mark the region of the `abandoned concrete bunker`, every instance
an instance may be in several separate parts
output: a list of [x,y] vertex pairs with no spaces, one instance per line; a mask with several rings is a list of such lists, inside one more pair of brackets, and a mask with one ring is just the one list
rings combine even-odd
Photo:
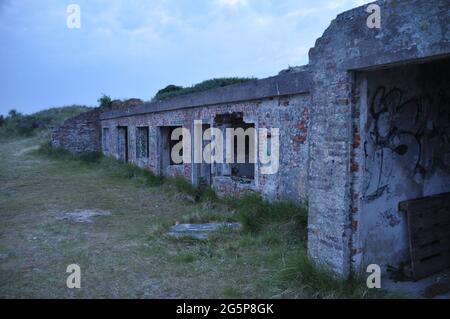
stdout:
[[[248,191],[257,192],[268,200],[286,199],[309,203],[308,250],[312,258],[342,276],[372,264],[402,266],[417,280],[450,266],[450,35],[449,23],[450,2],[446,0],[420,1],[386,1],[375,2],[380,7],[381,28],[368,28],[367,5],[339,14],[310,51],[308,65],[283,71],[273,77],[209,90],[155,102],[143,102],[136,99],[119,101],[69,120],[53,133],[53,146],[65,148],[75,153],[97,151],[166,176],[182,176],[196,184],[201,180],[212,186],[218,194],[239,196]],[[169,152],[177,142],[170,139],[176,128],[185,128],[193,132],[195,121],[202,121],[201,134],[212,127],[224,131],[230,127],[279,129],[279,168],[276,174],[261,174],[260,163],[222,164],[204,162],[174,163]]]

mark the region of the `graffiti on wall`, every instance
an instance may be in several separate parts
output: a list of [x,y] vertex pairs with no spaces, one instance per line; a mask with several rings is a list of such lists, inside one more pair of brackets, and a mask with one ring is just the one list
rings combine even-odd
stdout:
[[379,86],[370,100],[367,131],[368,135],[364,145],[365,157],[365,169],[368,176],[365,188],[365,198],[369,201],[379,198],[384,194],[390,192],[390,181],[394,178],[399,165],[410,180],[418,184],[423,183],[424,178],[438,168],[450,175],[450,99],[446,90],[440,90],[437,95],[421,94],[406,99],[406,93],[400,88],[387,89],[383,86]]

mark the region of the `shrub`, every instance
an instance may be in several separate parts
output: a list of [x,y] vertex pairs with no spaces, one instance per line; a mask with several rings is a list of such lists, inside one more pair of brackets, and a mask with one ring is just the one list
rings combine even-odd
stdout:
[[100,107],[106,107],[111,105],[112,101],[111,97],[105,94],[102,94],[102,97],[99,98],[98,101]]
[[182,95],[184,95],[207,90],[219,87],[222,87],[230,85],[244,83],[250,81],[256,80],[256,78],[244,78],[232,77],[230,78],[218,78],[207,80],[189,87],[183,87],[174,85],[170,85],[161,90],[159,90],[152,100],[155,101],[159,101]]
[[168,85],[168,86],[158,91],[154,98],[156,100],[161,100],[170,96],[174,96],[181,91],[185,89],[184,88],[180,86],[172,85]]

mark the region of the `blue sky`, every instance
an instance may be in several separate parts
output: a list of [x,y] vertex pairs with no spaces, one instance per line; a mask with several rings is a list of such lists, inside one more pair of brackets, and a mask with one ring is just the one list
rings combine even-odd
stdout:
[[[95,105],[102,92],[120,99],[135,97],[148,100],[160,89],[169,84],[188,86],[209,78],[229,76],[257,77],[261,78],[274,75],[289,66],[302,65],[308,63],[308,50],[338,13],[368,2],[363,0],[170,0],[0,0],[0,113],[6,114],[8,110],[15,108],[24,113],[31,113],[45,108],[76,104]],[[67,29],[67,6],[72,3],[81,6],[81,29]]]

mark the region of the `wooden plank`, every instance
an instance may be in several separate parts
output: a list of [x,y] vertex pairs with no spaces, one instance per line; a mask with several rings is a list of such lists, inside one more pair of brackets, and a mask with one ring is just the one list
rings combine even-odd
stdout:
[[399,209],[407,214],[408,227],[409,235],[412,269],[413,276],[415,280],[421,279],[446,268],[450,267],[450,193],[447,193],[434,196],[406,201],[399,204]]
[[443,254],[449,251],[450,249],[450,241],[447,239],[436,239],[435,242],[426,246],[413,246],[413,250],[411,252],[415,259],[420,260],[427,258],[431,256]]
[[[412,205],[416,206],[422,204],[420,203],[425,203],[429,201],[434,202],[442,200],[447,201],[448,201],[448,197],[450,196],[450,193],[442,193],[444,194],[440,194],[421,198],[408,200],[403,202],[399,203],[399,209],[406,212],[406,210],[408,210],[410,205]],[[426,204],[425,206],[429,205],[430,204]]]
[[410,239],[412,242],[414,246],[418,246],[421,247],[436,241],[436,238],[449,239],[450,237],[449,229],[449,225],[441,225],[429,230],[430,229],[417,232],[411,234],[411,238]]
[[449,267],[449,262],[448,258],[442,257],[440,258],[432,259],[424,261],[417,263],[413,261],[412,263],[412,267],[413,279],[416,280],[422,279],[445,269]]
[[424,228],[428,228],[441,225],[440,224],[450,225],[450,209],[438,208],[440,209],[435,209],[431,211],[418,214],[410,213],[412,219],[414,219],[414,223],[415,224],[411,225],[413,230],[419,230]]

